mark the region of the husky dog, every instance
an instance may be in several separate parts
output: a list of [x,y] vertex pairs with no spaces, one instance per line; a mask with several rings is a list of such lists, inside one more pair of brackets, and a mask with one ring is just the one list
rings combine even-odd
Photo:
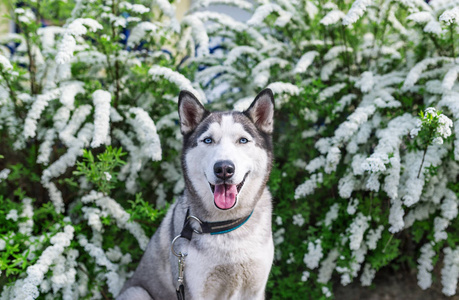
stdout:
[[[208,112],[191,92],[181,91],[178,106],[183,143],[182,165],[186,188],[183,196],[174,203],[151,240],[132,278],[126,283],[117,299],[149,299],[164,300],[182,299],[176,292],[178,285],[177,278],[182,277],[184,294],[187,299],[264,299],[264,291],[272,263],[274,250],[271,227],[272,199],[266,185],[272,166],[272,141],[274,102],[272,90],[264,89],[245,112]],[[185,260],[183,275],[179,273],[179,256]],[[189,237],[183,238],[187,226]],[[212,229],[205,232],[205,227]]]

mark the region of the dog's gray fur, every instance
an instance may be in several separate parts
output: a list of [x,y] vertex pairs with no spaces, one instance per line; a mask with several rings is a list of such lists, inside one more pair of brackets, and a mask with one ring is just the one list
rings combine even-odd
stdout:
[[[241,218],[247,216],[253,211],[252,215],[244,225],[231,232],[217,235],[201,234],[193,234],[192,240],[180,239],[174,244],[174,249],[188,254],[185,261],[185,294],[187,299],[264,299],[264,291],[273,260],[273,247],[271,227],[272,198],[266,186],[272,164],[272,135],[274,103],[272,93],[268,88],[258,95],[248,110],[241,112],[208,112],[190,92],[182,91],[179,97],[179,111],[183,141],[182,165],[186,186],[184,195],[173,204],[157,231],[151,239],[136,271],[131,279],[126,282],[117,300],[146,299],[176,299],[176,289],[178,274],[178,258],[171,253],[171,241],[181,232],[188,208],[191,214],[204,221],[213,222]],[[235,177],[224,181],[229,184],[240,184],[244,174],[248,174],[238,195],[236,204],[230,209],[219,209],[213,201],[212,189],[209,184],[220,184],[218,179],[208,170],[216,160],[231,159],[235,161]],[[210,146],[203,143],[203,134],[216,141]],[[248,138],[250,143],[239,143],[241,137]]]

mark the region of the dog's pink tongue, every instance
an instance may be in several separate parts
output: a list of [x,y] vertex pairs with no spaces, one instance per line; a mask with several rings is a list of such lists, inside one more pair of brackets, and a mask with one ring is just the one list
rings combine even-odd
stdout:
[[217,185],[215,186],[214,195],[214,201],[217,207],[221,209],[228,209],[234,206],[236,199],[237,193],[237,189],[236,185],[232,185],[220,184],[222,185]]

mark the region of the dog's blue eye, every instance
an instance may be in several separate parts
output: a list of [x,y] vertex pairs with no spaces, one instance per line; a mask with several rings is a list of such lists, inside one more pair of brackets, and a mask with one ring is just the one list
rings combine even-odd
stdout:
[[213,142],[212,138],[206,138],[202,141],[206,144],[211,144]]
[[248,139],[246,138],[240,138],[239,143],[244,144],[248,143]]

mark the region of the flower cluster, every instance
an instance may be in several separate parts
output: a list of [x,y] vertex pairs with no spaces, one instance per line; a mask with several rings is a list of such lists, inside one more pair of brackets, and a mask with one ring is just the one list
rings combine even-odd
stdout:
[[449,137],[452,133],[451,129],[453,126],[453,122],[446,116],[437,111],[434,107],[430,107],[424,110],[426,111],[420,113],[420,118],[417,123],[415,128],[411,130],[410,134],[412,138],[416,137],[419,133],[423,129],[429,132],[431,138],[431,142],[439,145],[443,144],[443,141]]

